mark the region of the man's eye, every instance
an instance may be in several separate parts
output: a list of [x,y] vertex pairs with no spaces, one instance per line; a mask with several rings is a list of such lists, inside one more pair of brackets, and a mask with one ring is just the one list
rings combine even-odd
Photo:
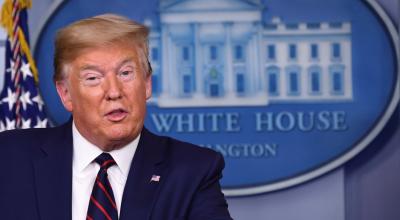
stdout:
[[85,85],[92,86],[94,86],[100,83],[100,76],[92,75],[88,75],[90,76],[86,76],[83,81]]
[[98,77],[92,76],[91,77],[87,77],[86,80],[91,81],[98,79]]
[[124,71],[120,74],[124,76],[125,76],[133,73],[131,72],[133,71]]
[[133,79],[134,73],[133,71],[123,71],[119,73],[119,75],[122,79],[127,80]]

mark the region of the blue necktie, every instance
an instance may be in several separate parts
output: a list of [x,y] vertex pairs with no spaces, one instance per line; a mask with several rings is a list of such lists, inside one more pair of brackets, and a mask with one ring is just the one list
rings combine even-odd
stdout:
[[116,164],[114,160],[110,154],[106,153],[102,153],[94,161],[100,165],[100,169],[97,175],[90,199],[87,215],[87,220],[118,220],[118,213],[113,193],[112,188],[108,179],[107,170],[110,167]]

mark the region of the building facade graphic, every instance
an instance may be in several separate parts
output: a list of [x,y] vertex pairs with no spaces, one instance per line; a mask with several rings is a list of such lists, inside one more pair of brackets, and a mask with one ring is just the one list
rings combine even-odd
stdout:
[[159,21],[145,21],[151,29],[150,40],[150,59],[154,70],[153,83],[154,97],[152,101],[161,107],[237,106],[256,105],[266,105],[271,102],[299,101],[303,102],[352,100],[351,41],[351,26],[349,22],[339,23],[294,23],[286,24],[276,16],[269,22],[262,22],[262,12],[265,8],[257,1],[231,0],[187,0],[185,1],[161,1],[160,8]]
[[159,20],[154,21],[146,20],[146,25],[150,27],[150,59],[153,69],[153,98],[150,102],[161,107],[241,106],[258,106],[278,102],[324,102],[352,100],[351,34],[351,26],[350,22],[286,23],[279,17],[274,17],[268,22],[262,21],[263,5],[258,1],[240,0],[168,0],[160,1]]

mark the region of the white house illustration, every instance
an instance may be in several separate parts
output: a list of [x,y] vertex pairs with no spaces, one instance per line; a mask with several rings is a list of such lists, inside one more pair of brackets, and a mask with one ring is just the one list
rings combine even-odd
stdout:
[[145,22],[150,28],[150,59],[153,69],[153,97],[151,102],[161,107],[246,106],[259,106],[279,102],[332,102],[352,100],[351,32],[350,22],[285,23],[278,16],[266,22],[261,19],[264,7],[258,0],[160,0],[159,20]]

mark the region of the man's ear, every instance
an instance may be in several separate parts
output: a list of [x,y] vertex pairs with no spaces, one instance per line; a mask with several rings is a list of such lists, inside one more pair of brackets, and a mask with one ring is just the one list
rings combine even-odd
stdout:
[[57,92],[64,106],[67,111],[72,112],[73,108],[72,103],[70,91],[66,81],[64,80],[60,81],[56,81],[56,86]]
[[151,99],[152,93],[152,75],[150,74],[148,75],[147,75],[145,79],[146,99],[147,101],[150,97]]

